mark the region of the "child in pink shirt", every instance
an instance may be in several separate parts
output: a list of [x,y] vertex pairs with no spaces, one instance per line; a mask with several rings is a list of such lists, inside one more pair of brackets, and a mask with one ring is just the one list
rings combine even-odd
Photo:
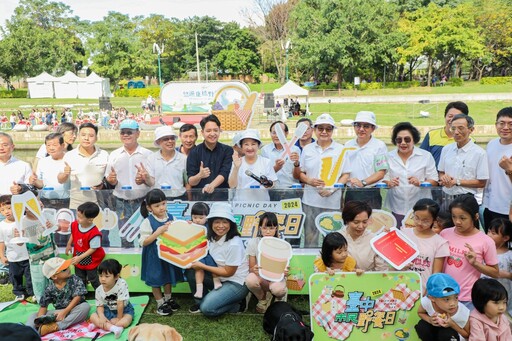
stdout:
[[475,307],[471,302],[471,290],[475,282],[479,279],[482,274],[492,277],[497,277],[499,273],[496,247],[494,241],[479,229],[479,206],[476,200],[472,195],[468,194],[456,198],[450,205],[450,210],[455,227],[441,230],[440,235],[449,242],[450,256],[446,258],[444,266],[444,272],[452,276],[459,284],[461,288],[459,296],[459,300],[471,310]]

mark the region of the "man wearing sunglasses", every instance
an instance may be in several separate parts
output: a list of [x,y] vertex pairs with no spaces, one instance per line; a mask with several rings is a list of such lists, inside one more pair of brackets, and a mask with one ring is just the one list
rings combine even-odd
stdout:
[[[115,198],[116,210],[119,220],[120,228],[126,222],[139,207],[144,197],[150,188],[146,182],[146,176],[139,174],[144,171],[141,167],[146,163],[147,157],[153,153],[138,144],[138,139],[140,135],[139,126],[135,120],[129,119],[124,119],[120,125],[120,138],[123,146],[115,150],[110,154],[105,174],[106,179],[109,184],[115,187],[113,194]],[[123,237],[120,244],[116,245],[115,239],[112,235],[117,231],[112,229],[110,236],[111,246],[133,247],[133,243],[128,241]]]
[[474,120],[470,116],[463,114],[459,114],[454,116],[450,124],[450,128],[455,142],[444,147],[442,151],[438,168],[440,183],[443,187],[444,193],[448,195],[446,203],[451,202],[455,197],[469,193],[474,195],[479,194],[480,198],[476,197],[481,205],[481,194],[478,190],[484,188],[489,177],[489,173],[486,152],[482,148],[475,144],[470,135],[474,130]]
[[337,188],[326,188],[325,179],[335,177],[335,183],[346,183],[350,172],[346,157],[341,161],[343,145],[333,140],[333,130],[336,128],[334,119],[328,114],[324,113],[317,118],[313,127],[317,138],[316,142],[309,144],[304,147],[300,159],[300,172],[299,177],[301,182],[306,184],[303,197],[303,210],[306,215],[303,233],[304,247],[319,247],[319,231],[315,226],[315,220],[318,215],[325,211],[340,211],[341,197],[341,191]]
[[357,148],[346,155],[349,157],[352,171],[348,182],[352,189],[348,189],[345,198],[345,202],[355,200],[367,202],[373,209],[380,209],[382,205],[382,199],[379,189],[372,188],[374,184],[383,179],[389,167],[387,159],[387,147],[384,142],[375,138],[372,134],[378,127],[376,123],[376,117],[374,113],[369,111],[362,111],[357,113],[353,126],[357,137],[347,142],[345,146]]

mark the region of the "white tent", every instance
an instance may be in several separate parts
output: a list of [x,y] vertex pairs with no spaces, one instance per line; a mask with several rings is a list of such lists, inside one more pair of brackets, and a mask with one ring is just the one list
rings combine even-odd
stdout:
[[54,84],[55,94],[55,98],[78,98],[78,90],[79,84],[83,79],[77,76],[73,73],[67,70],[64,75],[56,78],[56,82]]
[[44,72],[39,75],[35,77],[29,78],[27,80],[30,98],[54,98],[54,83],[56,80],[56,78],[45,72]]
[[309,113],[309,106],[308,99],[309,91],[305,89],[302,88],[292,81],[290,79],[286,84],[279,88],[273,91],[274,96],[277,98],[281,98],[302,97],[306,97],[306,113]]
[[78,98],[89,98],[108,97],[112,97],[110,90],[110,86],[108,78],[103,78],[92,72],[88,77],[80,79],[83,81],[79,83],[78,92]]

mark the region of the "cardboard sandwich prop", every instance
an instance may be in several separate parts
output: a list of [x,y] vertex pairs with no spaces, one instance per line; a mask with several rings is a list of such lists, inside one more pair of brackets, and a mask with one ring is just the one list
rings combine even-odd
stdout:
[[181,268],[188,268],[190,264],[203,258],[208,254],[208,241],[206,237],[206,229],[204,226],[179,220],[170,223],[168,230],[159,236],[157,240],[157,245],[159,258]]

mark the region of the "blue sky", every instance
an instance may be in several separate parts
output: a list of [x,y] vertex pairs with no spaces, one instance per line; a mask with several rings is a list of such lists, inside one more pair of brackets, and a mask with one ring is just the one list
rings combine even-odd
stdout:
[[[61,2],[69,6],[73,10],[73,14],[78,16],[82,19],[96,21],[101,19],[108,14],[109,11],[116,11],[130,16],[141,15],[147,16],[152,13],[161,14],[168,18],[173,17],[180,19],[191,17],[195,15],[200,16],[208,15],[213,16],[222,21],[235,21],[244,26],[248,25],[242,13],[244,9],[251,11],[255,9],[253,0],[142,0],[61,0]],[[19,2],[18,0],[0,0],[0,25],[4,26],[5,20],[10,18]]]

